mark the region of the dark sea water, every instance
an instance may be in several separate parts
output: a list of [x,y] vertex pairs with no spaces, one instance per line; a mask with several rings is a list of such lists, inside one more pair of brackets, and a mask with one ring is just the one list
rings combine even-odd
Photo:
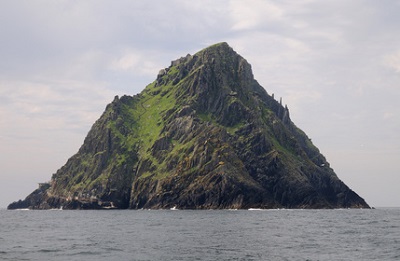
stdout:
[[159,210],[61,211],[57,210],[43,211],[14,211],[0,210],[0,260],[400,260],[400,208],[392,209],[358,210],[244,210],[231,211],[223,210],[184,211],[180,210]]

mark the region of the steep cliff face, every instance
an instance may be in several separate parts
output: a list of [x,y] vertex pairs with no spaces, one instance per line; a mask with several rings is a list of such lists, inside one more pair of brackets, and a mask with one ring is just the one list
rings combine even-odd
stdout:
[[23,201],[12,203],[9,208],[27,207],[43,209],[50,208],[92,209],[99,208],[168,208],[175,207],[185,209],[234,208],[328,208],[369,207],[366,202],[339,180],[327,161],[306,135],[294,125],[290,118],[289,110],[271,96],[254,80],[250,64],[224,42],[172,62],[171,66],[160,71],[156,80],[145,88],[139,95],[116,97],[90,131],[78,153],[71,157],[65,165],[53,175],[49,186],[31,194]]

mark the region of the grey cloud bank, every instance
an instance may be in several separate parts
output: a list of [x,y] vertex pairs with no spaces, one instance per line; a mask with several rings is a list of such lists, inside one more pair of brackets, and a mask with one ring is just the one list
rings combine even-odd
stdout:
[[400,192],[397,187],[400,182],[398,160],[400,156],[400,107],[398,103],[400,96],[400,37],[398,33],[400,5],[398,1],[295,1],[204,1],[193,3],[182,1],[151,1],[143,2],[119,1],[116,5],[108,1],[63,2],[45,1],[26,2],[10,1],[0,3],[0,56],[0,207],[4,207],[10,202],[24,197],[36,187],[38,182],[44,182],[77,151],[90,127],[115,95],[136,94],[154,80],[159,70],[169,65],[170,61],[220,41],[226,41],[252,64],[255,77],[268,91],[283,99],[290,109],[293,121],[308,134],[326,157],[341,179],[364,198],[372,206],[400,206]]

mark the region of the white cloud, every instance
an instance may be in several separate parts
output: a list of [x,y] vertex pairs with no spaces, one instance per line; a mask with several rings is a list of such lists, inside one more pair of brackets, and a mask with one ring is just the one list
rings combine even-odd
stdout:
[[279,6],[269,1],[257,0],[243,1],[235,0],[230,2],[231,15],[233,20],[232,30],[243,30],[254,29],[260,26],[264,26],[268,21],[279,20],[282,16],[284,12]]
[[398,51],[388,55],[385,55],[383,60],[385,65],[389,68],[393,69],[396,73],[400,73],[400,50]]
[[128,53],[117,59],[112,62],[111,67],[112,69],[119,70],[130,70],[135,69],[139,64],[140,66],[141,58],[141,57],[135,53],[131,52],[133,53]]
[[385,113],[384,111],[382,118],[385,120],[390,120],[394,119],[397,115],[392,111],[386,111]]
[[5,102],[0,105],[0,110],[3,115],[0,128],[4,136],[7,134],[14,137],[18,140],[19,136],[32,136],[37,137],[42,135],[48,131],[61,130],[80,131],[87,131],[88,125],[92,124],[106,105],[113,97],[110,91],[99,85],[94,86],[79,82],[58,82],[48,83],[26,82],[0,82],[1,97],[5,98]]
[[127,49],[122,52],[118,57],[113,59],[110,64],[110,69],[117,71],[124,71],[137,74],[138,75],[144,75],[151,76],[155,77],[158,72],[162,67],[160,67],[159,56],[153,54],[149,52],[140,51],[136,51],[131,49]]

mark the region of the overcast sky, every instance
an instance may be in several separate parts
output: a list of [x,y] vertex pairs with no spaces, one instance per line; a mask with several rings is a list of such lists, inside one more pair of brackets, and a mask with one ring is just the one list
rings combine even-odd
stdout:
[[91,126],[117,94],[135,95],[155,79],[159,70],[169,66],[171,61],[187,54],[192,54],[214,43],[225,41],[251,64],[256,79],[269,93],[282,98],[289,108],[293,122],[306,133],[325,156],[339,177],[373,207],[400,206],[400,1],[323,0],[272,1],[258,0],[234,1],[100,1],[10,1],[0,1],[0,207],[4,208],[13,201],[24,198],[37,187],[37,182],[45,182],[78,150]]

